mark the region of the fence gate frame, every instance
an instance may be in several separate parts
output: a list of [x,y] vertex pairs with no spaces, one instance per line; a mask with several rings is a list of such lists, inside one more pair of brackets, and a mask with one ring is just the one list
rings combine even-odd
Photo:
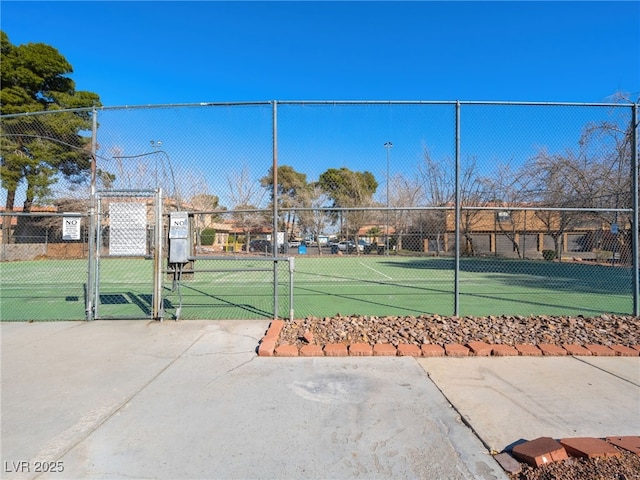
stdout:
[[[102,221],[102,201],[107,198],[147,197],[153,199],[153,222],[146,221],[146,232],[151,225],[152,233],[149,240],[147,253],[141,257],[150,258],[153,262],[153,272],[151,282],[152,295],[151,300],[151,311],[149,318],[162,321],[162,280],[161,276],[163,247],[163,218],[162,189],[158,188],[154,190],[105,190],[96,192],[93,204],[96,208],[91,208],[90,219],[90,225],[89,266],[88,270],[86,310],[87,320],[95,320],[100,319],[99,310],[101,286],[100,281],[100,268],[102,236],[104,227]],[[109,319],[134,318],[140,318],[136,317],[109,317]],[[142,255],[131,255],[131,258],[140,258]]]

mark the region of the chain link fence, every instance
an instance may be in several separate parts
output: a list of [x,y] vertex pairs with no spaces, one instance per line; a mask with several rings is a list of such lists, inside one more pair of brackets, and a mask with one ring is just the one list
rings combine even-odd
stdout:
[[637,104],[546,104],[459,102],[250,102],[102,108],[1,116],[2,189],[0,261],[0,319],[5,320],[43,320],[113,318],[197,318],[206,319],[329,316],[337,314],[383,315],[616,314],[638,314],[637,167]]

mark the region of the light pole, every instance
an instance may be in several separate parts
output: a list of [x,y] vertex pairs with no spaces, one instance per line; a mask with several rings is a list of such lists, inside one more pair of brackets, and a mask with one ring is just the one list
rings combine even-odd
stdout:
[[386,209],[387,207],[386,214],[385,251],[386,255],[390,254],[389,253],[389,209],[390,205],[389,186],[389,174],[390,154],[390,150],[393,146],[392,141],[388,141],[383,145],[386,150]]

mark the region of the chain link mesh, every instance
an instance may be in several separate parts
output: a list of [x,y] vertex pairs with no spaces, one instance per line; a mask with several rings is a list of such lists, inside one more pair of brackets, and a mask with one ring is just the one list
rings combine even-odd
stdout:
[[[162,308],[168,318],[254,318],[344,314],[383,315],[454,314],[458,301],[461,315],[630,313],[633,309],[632,174],[633,139],[637,136],[628,105],[499,104],[448,102],[258,102],[254,103],[104,108],[96,111],[95,170],[91,170],[92,147],[91,112],[86,110],[3,116],[1,120],[3,217],[0,250],[2,320],[82,319],[86,316],[87,264],[93,260],[89,242],[93,176],[96,195],[97,308],[103,316],[150,315],[156,224],[152,193],[161,190]],[[189,261],[178,268],[169,263],[169,215],[180,211],[189,213]],[[74,124],[78,135],[62,138],[59,126]],[[113,212],[126,226],[112,230]]]

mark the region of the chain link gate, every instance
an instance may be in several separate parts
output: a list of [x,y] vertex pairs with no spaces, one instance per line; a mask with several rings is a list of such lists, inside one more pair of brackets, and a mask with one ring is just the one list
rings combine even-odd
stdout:
[[162,319],[161,274],[163,243],[162,208],[162,193],[160,188],[156,190],[142,190],[102,191],[97,193],[96,234],[96,245],[90,259],[89,278],[90,291],[87,309],[89,319],[124,319],[145,317],[158,320]]

